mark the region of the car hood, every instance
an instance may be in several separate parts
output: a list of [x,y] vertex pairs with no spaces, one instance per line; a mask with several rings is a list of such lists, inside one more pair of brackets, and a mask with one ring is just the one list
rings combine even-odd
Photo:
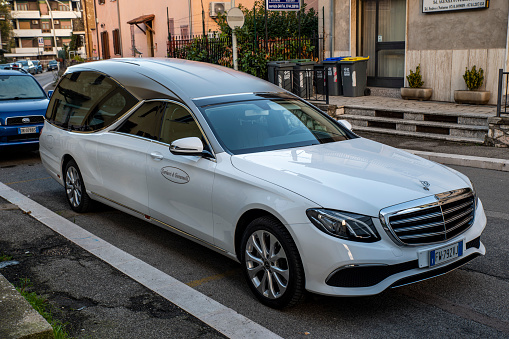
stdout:
[[377,217],[380,210],[385,207],[455,189],[470,187],[470,181],[463,175],[446,167],[392,147],[362,138],[357,138],[345,141],[290,149],[231,156],[232,165],[239,170],[294,192],[312,201],[322,207],[352,212]]
[[50,99],[44,98],[45,99],[9,100],[4,101],[0,100],[0,118],[4,124],[6,117],[16,116],[45,115],[47,107]]

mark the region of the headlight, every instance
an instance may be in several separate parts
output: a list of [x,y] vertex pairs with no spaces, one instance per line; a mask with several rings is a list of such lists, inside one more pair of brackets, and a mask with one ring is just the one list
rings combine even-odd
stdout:
[[365,242],[374,242],[380,240],[380,238],[376,230],[371,217],[367,216],[344,212],[324,209],[308,209],[306,213],[311,222],[322,231],[330,235],[340,238],[354,241]]

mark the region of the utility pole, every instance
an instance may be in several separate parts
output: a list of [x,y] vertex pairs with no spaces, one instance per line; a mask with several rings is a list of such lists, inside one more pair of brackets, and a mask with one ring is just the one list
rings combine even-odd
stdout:
[[51,7],[48,1],[49,0],[45,0],[46,4],[47,4],[48,8],[50,14],[51,22],[52,29],[54,42],[56,55],[56,58],[58,58],[58,53],[56,37],[55,31],[54,24],[53,16]]

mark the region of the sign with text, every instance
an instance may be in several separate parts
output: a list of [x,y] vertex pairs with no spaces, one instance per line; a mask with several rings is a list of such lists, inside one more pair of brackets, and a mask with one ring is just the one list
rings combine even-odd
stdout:
[[44,38],[42,37],[38,37],[38,46],[40,47],[44,47]]
[[422,0],[422,6],[423,4],[422,11],[424,13],[430,13],[446,11],[463,10],[485,8],[489,8],[489,0],[483,0],[485,1],[477,0]]
[[266,0],[266,8],[269,10],[295,10],[297,11],[301,9],[301,0]]

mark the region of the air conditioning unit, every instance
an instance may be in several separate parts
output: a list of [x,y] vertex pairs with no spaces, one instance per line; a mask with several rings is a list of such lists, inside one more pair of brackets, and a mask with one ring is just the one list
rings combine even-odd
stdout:
[[217,17],[219,13],[223,13],[229,11],[227,10],[231,9],[231,2],[210,2],[210,17]]

